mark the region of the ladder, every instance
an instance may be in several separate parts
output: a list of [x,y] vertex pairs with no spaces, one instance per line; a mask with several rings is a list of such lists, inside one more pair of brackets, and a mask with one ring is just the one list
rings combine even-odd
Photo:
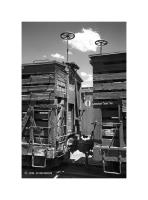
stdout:
[[32,106],[29,106],[29,107],[23,119],[22,124],[22,132],[23,132],[30,117],[30,115],[32,111]]
[[[109,165],[109,162],[112,162],[110,161],[106,161],[105,156],[105,151],[102,156],[103,168],[104,173],[114,174],[118,175],[121,174],[121,166],[122,164],[121,159],[122,157],[120,153],[118,156],[118,160],[115,162],[116,161],[111,161],[118,164],[119,164],[119,166],[118,171],[108,170],[106,168],[107,162],[108,162]],[[108,151],[109,152],[111,147],[112,147],[116,134],[117,136],[118,129],[118,125],[122,124],[120,123],[114,123],[116,126],[115,133],[112,138],[111,142],[109,146]]]
[[[113,170],[111,170],[107,169],[107,165],[106,167],[107,163],[108,162],[109,164],[109,161],[107,161],[105,159],[105,152],[102,157],[103,167],[103,172],[105,173],[119,175],[122,173],[122,169],[121,168],[122,164],[121,157],[122,159],[121,154],[118,156],[118,161],[116,163],[120,165],[119,166],[119,167],[117,171]],[[113,162],[115,163],[114,161]]]
[[[43,156],[44,162],[43,160],[43,165],[36,165],[35,162],[35,157],[36,157],[34,153],[34,148],[32,151],[32,167],[41,168],[45,168],[46,166],[47,150],[44,150],[45,154],[44,158]],[[38,159],[39,159],[39,158],[38,157]]]
[[61,136],[62,134],[62,130],[64,119],[64,113],[65,109],[63,105],[64,105],[64,100],[61,100],[59,107],[59,110],[57,114],[57,132],[58,136]]

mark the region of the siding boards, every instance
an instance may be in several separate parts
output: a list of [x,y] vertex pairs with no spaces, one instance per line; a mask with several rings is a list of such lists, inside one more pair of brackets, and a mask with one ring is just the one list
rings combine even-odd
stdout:
[[[57,106],[52,104],[54,104],[54,99],[52,100],[47,100],[39,101],[35,101],[35,108],[46,110],[53,108],[54,108]],[[29,104],[30,106],[30,101],[28,100],[29,101],[25,100],[27,101],[22,101],[22,112],[23,112],[27,111]]]
[[111,81],[115,80],[113,81],[120,80],[126,80],[126,73],[124,72],[122,73],[117,73],[103,74],[93,74],[93,79],[94,83],[95,81],[99,82],[100,80],[100,82],[107,81]]
[[55,80],[54,79],[54,75],[52,74],[48,74],[50,75],[42,75],[30,76],[30,77],[26,79],[22,79],[22,85],[26,85],[41,84],[52,84],[50,83],[54,84]]
[[122,100],[122,112],[125,112],[126,114],[126,100]]
[[37,120],[38,119],[39,120],[43,120],[41,119],[45,120],[48,120],[48,112],[46,111],[42,111],[36,112],[35,110],[34,114],[34,118]]
[[68,133],[72,133],[73,131],[73,124],[74,126],[73,122],[74,122],[73,116],[73,112],[71,111],[70,110],[67,114],[67,129]]
[[126,98],[126,91],[121,91],[117,92],[106,92],[94,93],[93,95],[93,99],[122,99]]
[[35,120],[37,126],[44,127],[48,127],[48,121],[46,120],[42,120],[36,119],[38,120]]
[[100,83],[94,84],[94,91],[97,90],[103,91],[104,90],[125,90],[126,88],[126,82],[119,83],[121,82],[117,83],[119,82],[115,82],[113,83]]
[[116,109],[103,109],[102,116],[103,120],[106,118],[108,118],[111,117],[109,118],[113,117],[117,117],[118,115],[118,110]]
[[54,93],[48,94],[50,93],[31,93],[33,94],[23,95],[22,94],[22,99],[23,101],[36,100],[53,100],[55,97]]
[[102,145],[105,146],[109,146],[111,143],[112,139],[103,139],[102,141]]
[[94,63],[94,65],[93,72],[96,73],[110,73],[125,72],[126,70],[125,63],[119,64],[115,64],[105,65],[101,63],[100,64],[96,63]]
[[66,93],[61,91],[55,91],[55,96],[63,98],[66,98]]
[[50,72],[54,72],[55,68],[55,64],[54,63],[52,64],[38,64],[24,65],[23,68],[22,73],[25,74],[46,74]]
[[66,92],[67,86],[67,76],[66,72],[64,72],[58,67],[56,67],[55,74],[55,96],[62,97],[62,98],[66,98],[66,96],[67,90]]
[[40,92],[47,91],[53,91],[54,89],[54,85],[47,85],[49,86],[45,85],[38,85],[34,86],[23,86],[22,90],[23,94],[25,92],[33,92],[36,91],[34,92],[38,91],[42,91]]
[[105,54],[101,55],[101,56],[97,54],[96,55],[88,56],[92,59],[89,61],[93,63],[95,62],[100,63],[98,62],[102,62],[106,64],[109,63],[122,63],[126,61],[126,53],[114,53],[112,54]]
[[57,74],[55,74],[57,79],[61,81],[66,82],[67,80],[66,72],[65,74],[62,70],[58,69],[54,72]]
[[69,87],[67,88],[68,92],[67,90],[68,94],[68,101],[69,103],[73,103],[75,100],[75,86],[71,84],[69,84]]

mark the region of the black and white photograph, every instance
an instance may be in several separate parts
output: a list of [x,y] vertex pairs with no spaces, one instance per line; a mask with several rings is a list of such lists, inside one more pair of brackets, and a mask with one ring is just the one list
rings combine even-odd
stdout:
[[21,23],[22,33],[22,83],[21,97],[22,105],[21,161],[22,167],[22,178],[126,178],[126,84],[126,21],[116,22],[49,22],[29,22],[25,21]]
[[148,175],[147,170],[148,163],[147,158],[147,143],[148,139],[147,128],[147,102],[148,98],[147,87],[148,83],[147,50],[147,37],[148,33],[147,24],[147,6],[146,1],[93,0],[89,1],[82,0],[68,1],[31,0],[12,1],[6,0],[1,2],[1,33],[0,42],[1,56],[0,99],[1,111],[0,117],[1,127],[0,136],[1,140],[0,149],[1,154],[0,173],[1,190],[0,195],[1,200],[40,200],[44,199],[97,200],[128,200],[143,200],[148,199],[147,186]]

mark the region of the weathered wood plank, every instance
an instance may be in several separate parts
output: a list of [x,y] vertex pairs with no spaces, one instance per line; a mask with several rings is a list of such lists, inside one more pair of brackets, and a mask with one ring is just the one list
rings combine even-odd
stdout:
[[122,100],[122,112],[126,112],[126,100]]
[[23,101],[36,100],[50,100],[55,98],[55,97],[54,93],[49,94],[51,93],[31,93],[33,94],[23,95],[22,94],[22,99]]
[[113,117],[117,117],[118,115],[118,110],[116,109],[103,109],[102,113],[102,117],[103,119],[106,118],[110,118],[111,119]]
[[60,81],[61,82],[66,83],[66,78],[60,77],[62,76],[57,75],[56,80],[56,81]]
[[118,158],[118,157],[121,153],[122,157],[126,157],[126,149],[123,149],[123,147],[116,147],[116,148],[111,146],[109,151],[107,147],[105,149],[105,145],[102,149],[102,153],[103,151],[107,157],[109,157],[113,156]]
[[57,91],[56,89],[55,94],[55,96],[59,97],[66,98],[66,92],[64,91]]
[[112,73],[116,72],[114,73],[119,72],[125,72],[126,70],[126,63],[120,64],[114,64],[106,65],[102,63],[94,63],[93,66],[93,73]]
[[69,85],[68,89],[67,87],[68,98],[68,102],[73,104],[75,101],[75,86],[70,84]]
[[39,64],[31,64],[23,65],[22,73],[25,74],[46,74],[52,72],[56,71],[55,70],[55,64],[53,63],[43,63],[45,64],[41,63],[37,63]]
[[32,75],[30,76],[32,80],[40,79],[44,78],[48,78],[53,79],[55,75],[53,74],[55,73],[48,73],[50,74],[37,75]]
[[[112,162],[110,161],[115,162],[119,162],[119,161],[118,157],[111,157],[105,156],[105,161],[107,161]],[[121,158],[122,163],[123,162],[126,162],[126,158]]]
[[62,71],[59,67],[56,67],[55,74],[55,79],[56,89],[59,90],[60,90],[60,86],[61,87],[65,88],[67,83],[67,76],[66,72]]
[[35,86],[23,86],[22,91],[23,93],[26,92],[40,91],[44,92],[42,91],[53,91],[54,89],[54,85],[37,85]]
[[22,79],[22,83],[23,85],[30,84],[28,85],[37,84],[44,84],[42,83],[46,84],[45,83],[49,84],[50,83],[54,83],[55,82],[54,77],[54,75],[52,74],[48,75],[44,75],[30,76],[30,78],[24,79]]
[[42,111],[40,112],[34,112],[34,118],[37,119],[44,119],[48,120],[48,111]]
[[46,109],[44,110],[49,109],[57,108],[57,105],[54,104],[54,100],[56,99],[51,99],[53,100],[48,100],[48,104],[47,102],[43,103],[42,102],[42,101],[38,104],[35,105],[35,108],[40,108],[38,109],[42,108],[40,109]]
[[[119,145],[119,138],[114,138],[114,140],[112,141],[112,139],[108,139],[103,137],[102,144],[103,146],[110,146],[111,145],[111,142],[113,146],[119,147],[120,145]],[[111,138],[112,138],[112,137]],[[113,142],[113,143],[112,142]]]
[[123,100],[119,99],[120,100],[116,99],[102,100],[97,99],[93,99],[93,104],[96,105],[105,106],[103,105],[108,106],[117,106],[120,102],[121,104],[121,101]]
[[102,139],[102,145],[105,146],[109,146],[111,143],[112,139]]
[[116,123],[112,121],[114,120],[110,121],[107,121],[107,122],[104,120],[103,119],[104,123],[103,121],[102,126],[105,128],[110,128],[108,127],[113,128],[114,127],[115,129],[118,125],[119,128],[120,123]]
[[55,73],[56,76],[61,78],[67,80],[67,74],[60,70],[56,70]]
[[112,63],[122,63],[126,61],[126,53],[122,52],[123,53],[118,52],[116,53],[110,53],[112,54],[108,53],[104,54],[106,53],[101,54],[103,55],[95,54],[88,56],[92,59],[91,60],[92,63],[97,62]]
[[48,127],[48,121],[44,120],[46,121],[37,119],[35,121],[37,126],[44,127]]
[[96,81],[100,82],[98,81],[103,81],[101,82],[105,81],[116,80],[121,80],[119,79],[124,80],[126,80],[126,73],[124,72],[122,73],[117,73],[103,74],[95,74],[94,72],[93,76],[93,80],[94,82]]
[[[54,99],[52,100],[44,100],[46,101],[42,100],[44,101],[35,102],[35,103],[34,107],[38,109],[50,110],[51,108],[55,108],[58,106],[54,105]],[[30,104],[30,101],[22,101],[22,112],[26,112]]]
[[126,90],[126,82],[120,82],[122,83],[118,82],[114,82],[112,83],[95,83],[94,86],[94,91],[97,90],[102,90],[100,91],[105,90]]
[[126,91],[120,91],[118,92],[103,92],[93,93],[93,99],[121,99],[126,98]]

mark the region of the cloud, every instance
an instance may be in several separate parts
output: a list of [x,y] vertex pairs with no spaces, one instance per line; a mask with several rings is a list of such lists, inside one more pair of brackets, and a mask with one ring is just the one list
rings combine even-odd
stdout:
[[93,77],[92,74],[88,74],[85,72],[80,72],[80,74],[83,78],[84,79],[86,80],[84,81],[93,81]]
[[47,58],[47,55],[43,55],[44,58]]
[[93,87],[93,83],[91,82],[83,82],[82,85],[82,87]]
[[54,53],[56,54],[51,54],[51,58],[52,57],[59,59],[64,59],[66,58],[58,53]]
[[93,78],[92,74],[88,74],[85,72],[80,72],[80,76],[81,75],[83,80],[82,87],[92,87],[93,85]]
[[82,32],[75,33],[75,38],[71,40],[69,40],[69,44],[71,47],[83,52],[93,51],[96,52],[97,48],[96,44],[95,46],[95,41],[101,39],[99,33],[98,33],[92,29],[91,28],[87,29],[84,28],[80,31]]
[[93,76],[89,74],[87,79],[84,81],[88,82],[92,82],[93,80]]
[[80,75],[84,77],[88,75],[87,74],[86,72],[80,72]]

